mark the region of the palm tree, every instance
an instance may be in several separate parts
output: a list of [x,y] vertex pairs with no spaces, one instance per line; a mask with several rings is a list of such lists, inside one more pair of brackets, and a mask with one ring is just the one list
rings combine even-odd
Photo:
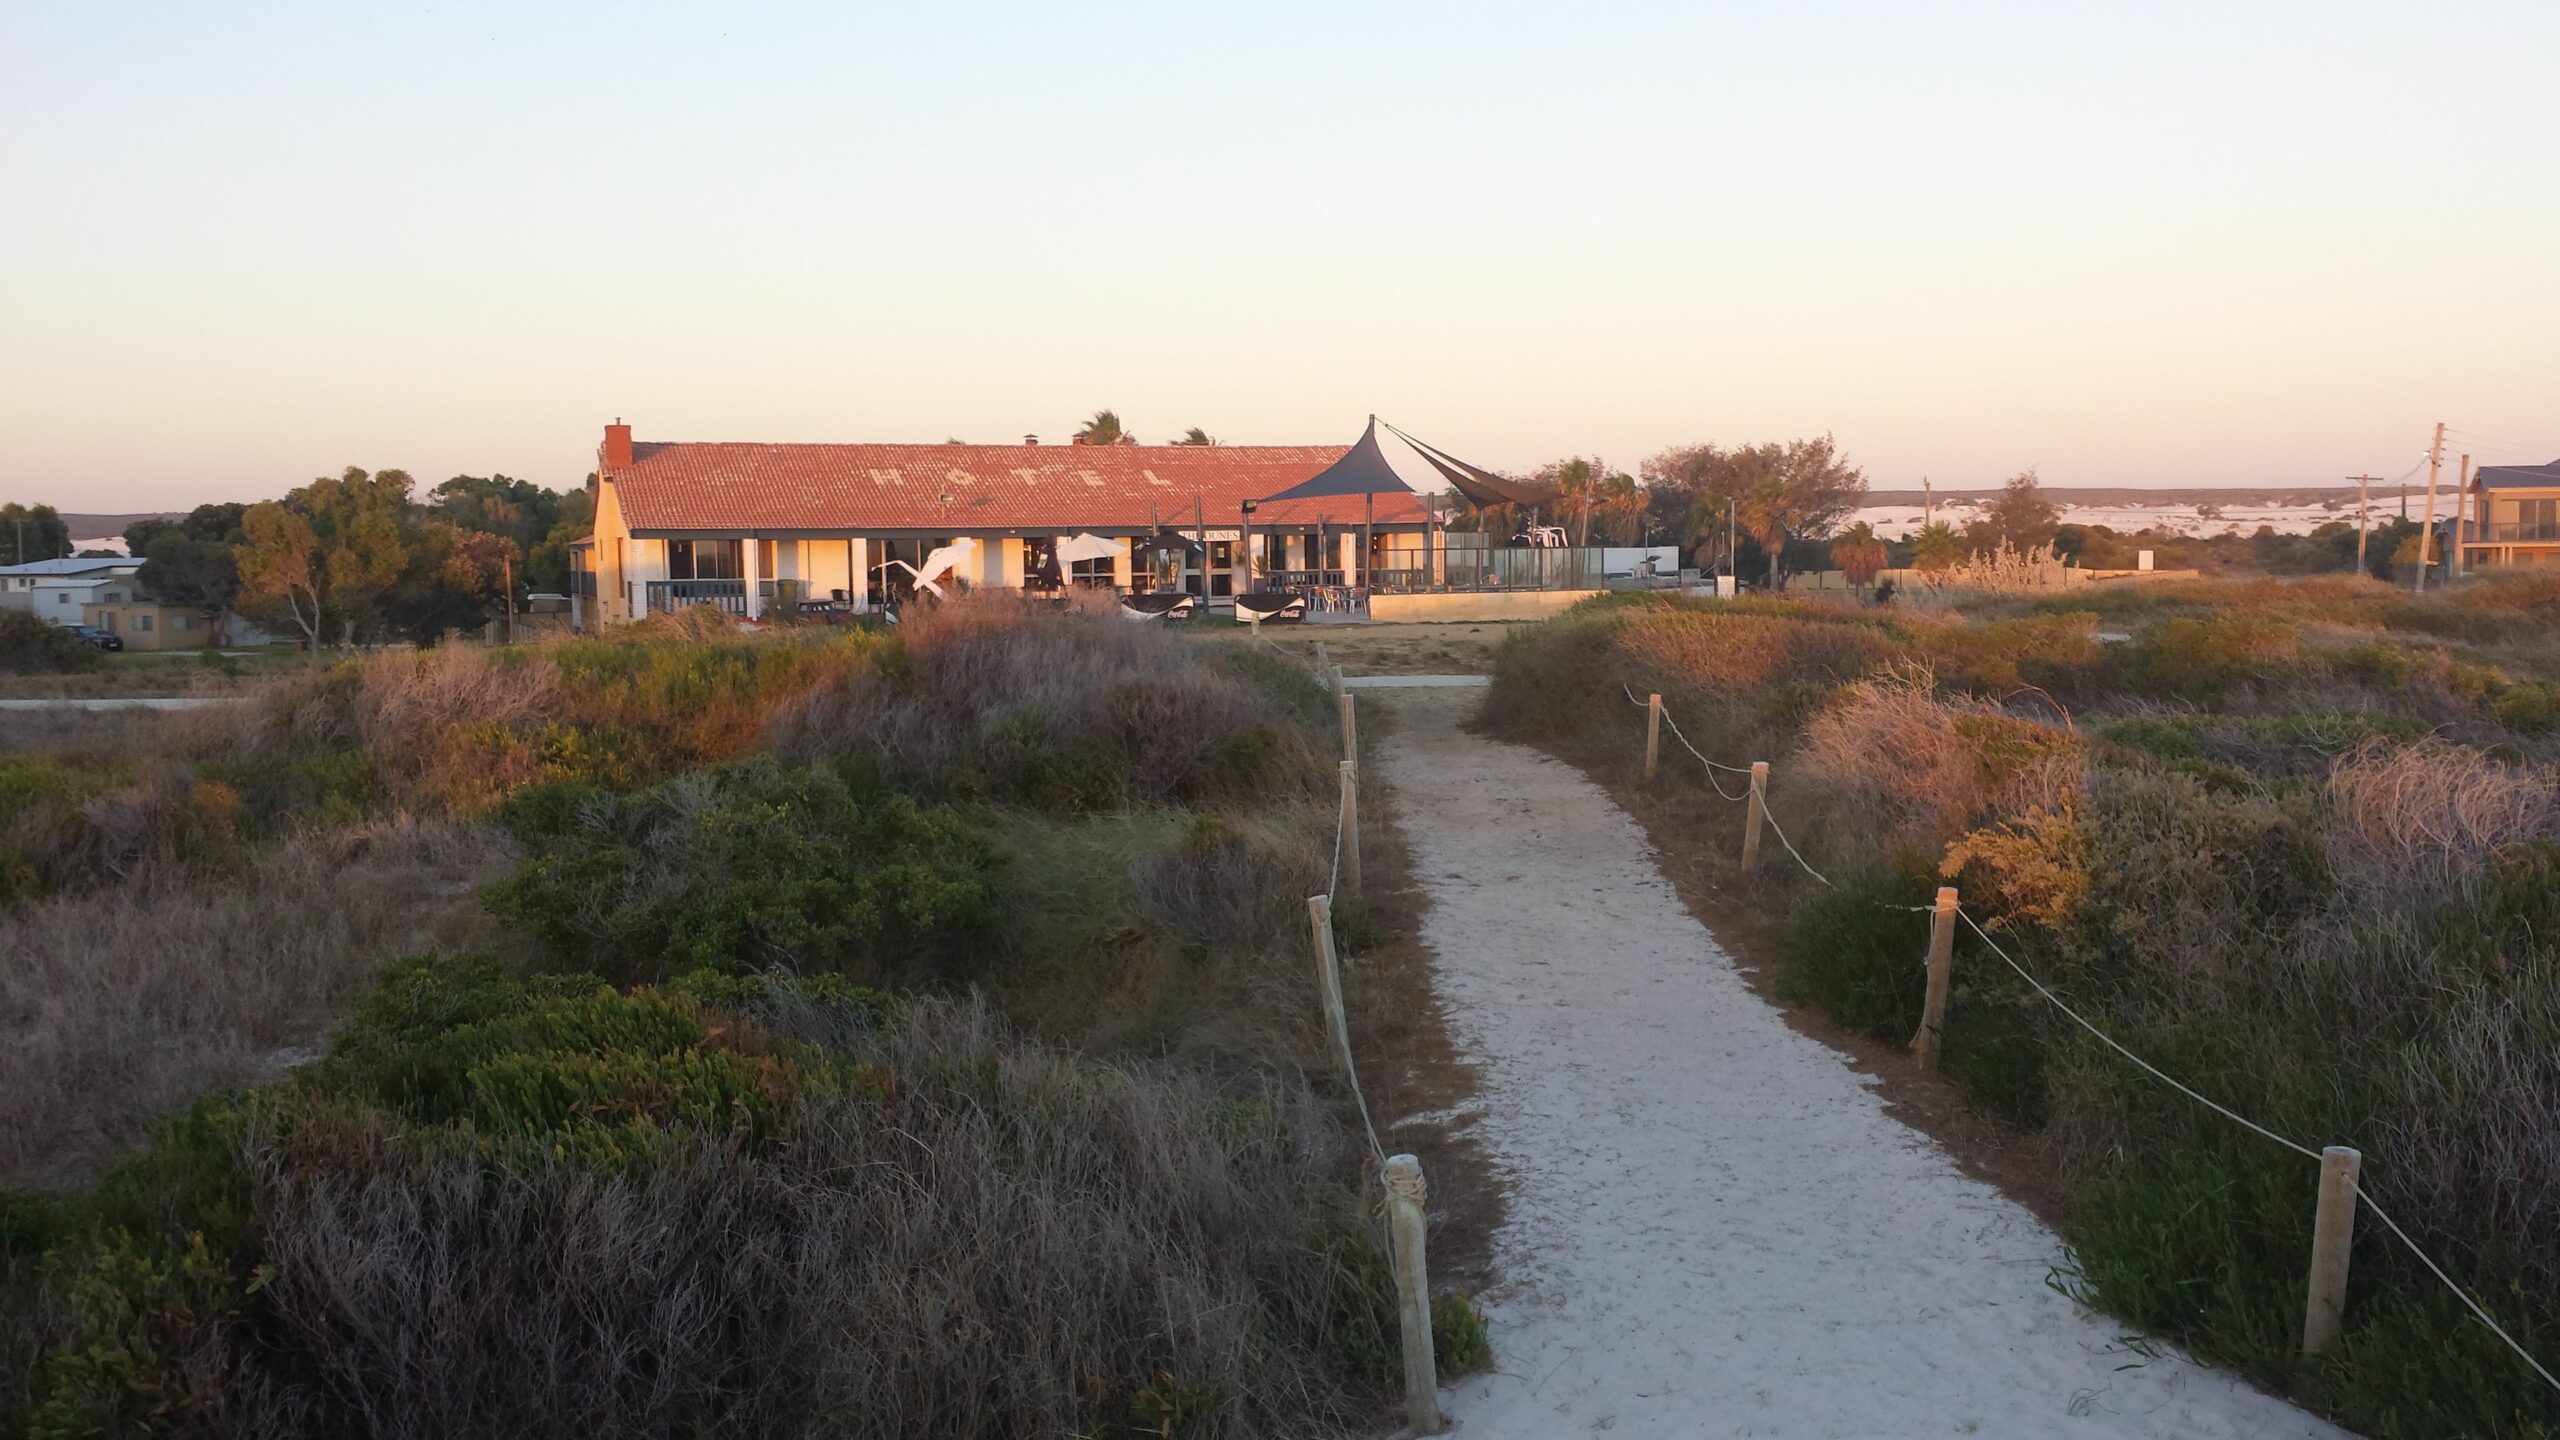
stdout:
[[[1523,519],[1520,506],[1511,502],[1497,501],[1480,504],[1470,502],[1468,519],[1475,532],[1495,538],[1487,543],[1505,542],[1517,534]],[[1469,528],[1465,523],[1457,528]]]
[[1779,586],[1780,565],[1785,543],[1795,519],[1793,498],[1784,477],[1772,474],[1758,481],[1737,498],[1737,516],[1741,529],[1761,545],[1768,560],[1768,587],[1774,592]]
[[1590,507],[1599,472],[1593,461],[1577,456],[1566,460],[1551,462],[1536,472],[1535,479],[1553,489],[1558,519],[1578,514],[1583,522],[1581,535],[1577,543],[1587,543]]
[[1181,437],[1169,442],[1171,445],[1204,447],[1215,445],[1215,441],[1203,428],[1195,426],[1188,429]]
[[1113,445],[1134,442],[1134,438],[1124,432],[1119,418],[1113,410],[1106,408],[1097,411],[1073,436],[1073,443],[1081,445]]
[[1685,497],[1670,491],[1670,502],[1659,499],[1667,493],[1657,488],[1650,503],[1678,503],[1678,509],[1661,511],[1666,534],[1698,555],[1701,569],[1712,569],[1705,558],[1711,554],[1721,555],[1725,551],[1728,529],[1725,497],[1700,491],[1691,491]]
[[1888,548],[1874,533],[1870,523],[1862,521],[1843,532],[1831,545],[1831,556],[1851,585],[1862,591],[1873,583],[1890,558]]
[[1947,521],[1932,521],[1913,536],[1913,557],[1915,566],[1923,571],[1936,572],[1950,568],[1965,557],[1966,544]]
[[1535,478],[1554,489],[1559,516],[1579,515],[1581,522],[1578,544],[1589,545],[1594,516],[1617,520],[1641,511],[1644,502],[1633,477],[1622,472],[1611,472],[1604,461],[1577,456],[1542,467]]
[[1612,472],[1601,484],[1598,508],[1616,527],[1618,539],[1623,543],[1638,543],[1641,538],[1641,521],[1648,508],[1649,498],[1633,476],[1623,472]]

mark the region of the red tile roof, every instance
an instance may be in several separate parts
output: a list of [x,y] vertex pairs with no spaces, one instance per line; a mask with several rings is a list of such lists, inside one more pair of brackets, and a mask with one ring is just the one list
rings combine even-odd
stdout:
[[[1309,478],[1345,454],[1341,446],[1085,446],[636,442],[631,463],[603,472],[615,484],[625,523],[635,533],[674,531],[742,532],[931,530],[965,534],[992,531],[1144,530],[1152,512],[1163,525],[1188,526],[1196,497],[1209,525],[1234,525],[1241,500],[1267,497]],[[1358,496],[1281,503],[1256,509],[1255,524],[1357,524],[1364,517]],[[1419,523],[1425,515],[1415,495],[1376,496],[1377,522]]]

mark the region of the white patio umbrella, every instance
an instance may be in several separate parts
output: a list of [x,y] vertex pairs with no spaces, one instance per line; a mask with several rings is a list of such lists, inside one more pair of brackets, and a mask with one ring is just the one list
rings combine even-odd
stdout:
[[1126,552],[1125,541],[1088,532],[1062,538],[1056,543],[1055,553],[1060,565],[1113,558]]

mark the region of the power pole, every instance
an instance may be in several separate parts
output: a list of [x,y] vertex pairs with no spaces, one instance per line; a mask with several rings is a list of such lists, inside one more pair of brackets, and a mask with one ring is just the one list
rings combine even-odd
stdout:
[[2359,487],[2359,510],[2357,568],[2359,575],[2365,575],[2370,573],[2367,567],[2367,554],[2369,519],[2369,484],[2375,478],[2368,475],[2353,476]]
[[2444,422],[2437,422],[2429,454],[2429,477],[2423,526],[2420,537],[2421,549],[2414,586],[2415,593],[2423,595],[2430,560],[2442,443],[2445,427]]
[[1934,524],[1934,494],[1932,485],[1929,477],[1923,477],[1924,500],[1924,527],[1929,524]]
[[2471,508],[2470,494],[2472,469],[2471,458],[2467,453],[2460,457],[2460,479],[2451,548],[2448,557],[2448,579],[2459,579],[2464,572],[2465,561],[2464,546]]

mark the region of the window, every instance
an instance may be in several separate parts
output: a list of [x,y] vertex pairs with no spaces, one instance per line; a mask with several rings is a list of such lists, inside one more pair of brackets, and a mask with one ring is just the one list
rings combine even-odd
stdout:
[[182,613],[173,617],[173,623],[172,628],[179,631],[191,631],[194,627],[195,617],[189,614]]
[[735,540],[667,541],[669,579],[681,580],[742,579],[742,543]]
[[57,592],[56,596],[57,604],[62,605],[68,605],[72,598],[68,591]]
[[138,631],[147,632],[153,630],[154,626],[153,618],[148,612],[135,616],[135,626]]
[[1098,559],[1073,561],[1070,567],[1070,584],[1091,588],[1110,588],[1116,585],[1115,561],[1110,556]]
[[117,632],[116,616],[115,612],[108,611],[100,613],[99,620],[99,628],[109,633]]
[[768,580],[776,578],[778,571],[778,545],[776,541],[765,540],[757,542],[759,547],[758,574],[761,579]]

